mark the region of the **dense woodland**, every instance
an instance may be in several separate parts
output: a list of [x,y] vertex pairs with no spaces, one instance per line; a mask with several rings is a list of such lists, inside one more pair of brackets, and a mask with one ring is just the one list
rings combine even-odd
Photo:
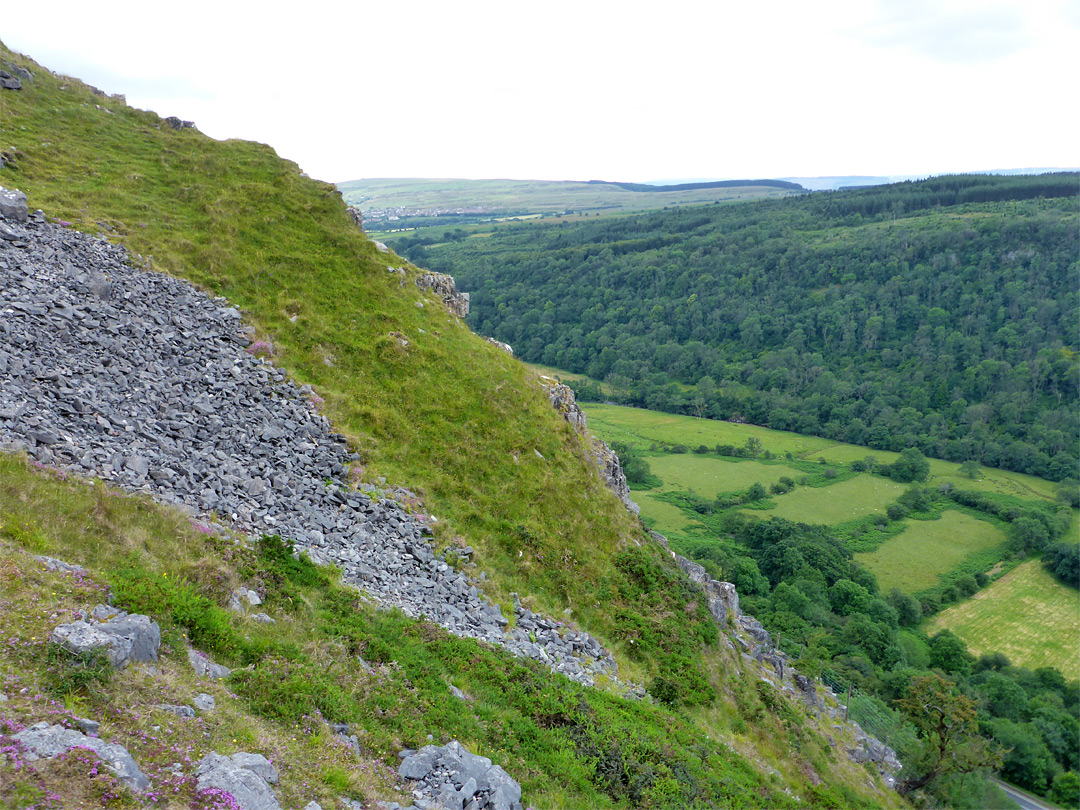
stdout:
[[750,422],[894,451],[916,446],[929,456],[996,466],[1059,480],[1076,476],[1080,422],[1078,238],[1078,174],[1063,173],[1037,176],[959,176],[752,203],[685,208],[572,223],[519,223],[502,227],[486,238],[406,237],[393,244],[413,261],[453,275],[472,296],[471,322],[478,331],[511,344],[520,357],[602,381],[578,386],[581,398],[597,397],[659,410]]

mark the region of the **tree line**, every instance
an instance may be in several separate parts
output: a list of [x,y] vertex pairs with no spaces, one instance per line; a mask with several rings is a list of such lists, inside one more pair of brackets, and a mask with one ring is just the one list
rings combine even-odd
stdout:
[[423,237],[399,239],[394,246],[415,261],[456,277],[459,288],[471,291],[473,328],[512,345],[521,358],[585,375],[599,383],[576,385],[580,399],[596,398],[676,413],[749,422],[892,451],[915,446],[928,456],[981,463],[1059,480],[1076,476],[1080,430],[1080,299],[1076,172],[1029,177],[961,176],[750,203],[683,208],[571,223],[516,223],[500,228],[489,238],[428,245]]

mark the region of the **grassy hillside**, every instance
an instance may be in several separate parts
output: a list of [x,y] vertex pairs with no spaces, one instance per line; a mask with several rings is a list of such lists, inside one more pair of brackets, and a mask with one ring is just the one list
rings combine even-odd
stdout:
[[[145,266],[185,278],[239,306],[262,338],[274,344],[274,362],[323,396],[326,413],[362,457],[362,480],[408,485],[437,519],[437,545],[471,544],[490,594],[507,604],[516,591],[530,607],[583,626],[615,651],[624,678],[662,689],[667,703],[634,703],[599,690],[582,690],[546,671],[394,613],[375,612],[335,584],[333,571],[297,565],[274,543],[247,550],[141,500],[40,473],[8,456],[0,475],[5,600],[23,580],[5,630],[20,642],[2,653],[3,674],[26,684],[27,695],[5,703],[5,713],[26,720],[63,698],[74,708],[117,717],[112,731],[148,759],[175,753],[158,751],[141,706],[194,688],[180,662],[185,638],[241,670],[220,695],[229,720],[208,731],[197,745],[232,752],[256,741],[306,761],[294,778],[313,787],[288,799],[393,793],[379,764],[395,765],[397,747],[454,736],[502,762],[526,787],[528,799],[543,807],[787,806],[789,788],[805,806],[891,806],[900,801],[834,751],[821,730],[756,685],[754,669],[721,643],[702,600],[604,485],[587,460],[582,440],[551,407],[531,370],[479,339],[428,294],[386,268],[407,263],[376,248],[352,223],[335,188],[307,178],[267,146],[239,141],[216,142],[192,130],[173,131],[153,113],[136,110],[0,47],[0,58],[15,60],[36,74],[19,92],[0,91],[0,184],[25,190],[32,208],[125,244]],[[60,592],[61,580],[40,573],[26,552],[50,554],[90,566],[94,580],[128,608],[148,612],[166,626],[165,685],[143,685],[137,671],[86,685],[55,679],[41,634],[67,601],[83,607],[101,592]],[[322,719],[359,724],[371,778],[304,746],[300,730],[326,737]],[[229,586],[252,580],[261,586],[281,622],[254,630],[220,609]],[[467,706],[446,698],[451,683],[475,697]],[[375,664],[375,677],[361,670],[358,654]]]

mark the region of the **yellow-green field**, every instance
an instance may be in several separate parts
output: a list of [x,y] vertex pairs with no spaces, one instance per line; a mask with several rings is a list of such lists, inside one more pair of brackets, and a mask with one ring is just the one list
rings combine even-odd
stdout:
[[834,443],[826,439],[749,425],[670,414],[616,405],[585,403],[583,407],[587,416],[590,430],[606,441],[622,441],[644,448],[657,441],[694,447],[705,445],[711,448],[719,444],[744,445],[747,439],[753,436],[760,440],[764,448],[776,454],[791,452],[797,456],[810,456]]
[[895,501],[907,489],[906,485],[868,474],[860,474],[855,477],[824,487],[799,488],[787,494],[772,497],[777,506],[766,514],[771,517],[778,517],[800,522],[833,525],[849,521],[875,513],[884,512],[887,505]]
[[977,519],[961,511],[947,510],[938,520],[922,521],[910,521],[904,531],[883,543],[875,552],[855,554],[855,559],[876,574],[882,592],[895,587],[910,594],[937,585],[940,575],[952,570],[971,554],[990,549],[1005,542],[1005,533],[989,522]]
[[651,528],[665,535],[684,532],[692,528],[699,527],[703,528],[703,524],[693,520],[678,507],[658,499],[651,493],[645,491],[633,491],[631,497],[641,508],[641,514]]
[[998,652],[1005,654],[1013,664],[1034,668],[1049,666],[1059,669],[1067,679],[1080,679],[1080,592],[1063,584],[1046,571],[1040,561],[1032,560],[1019,566],[970,599],[949,608],[926,623],[926,631],[932,634],[946,627],[957,634],[975,654]]
[[755,483],[760,483],[767,487],[784,476],[797,480],[806,473],[780,464],[769,464],[751,460],[728,460],[712,456],[684,454],[667,454],[660,456],[649,456],[648,462],[653,473],[663,481],[665,490],[675,490],[692,491],[705,498],[714,499],[719,493],[745,490]]
[[[703,444],[711,448],[719,444],[743,446],[748,438],[754,437],[761,441],[763,449],[779,456],[789,452],[802,459],[824,458],[830,464],[843,465],[872,456],[882,463],[891,463],[898,457],[898,453],[833,442],[827,439],[748,425],[670,414],[623,406],[588,403],[584,406],[590,430],[606,442],[621,441],[646,450],[654,441],[685,445],[692,448]],[[958,488],[1007,494],[1023,498],[1039,497],[1054,500],[1054,483],[1033,476],[985,467],[978,479],[972,480],[959,472],[959,464],[930,458],[930,478],[926,485],[936,487],[947,482]],[[560,372],[548,370],[551,376],[570,377]],[[832,493],[830,487],[821,491]]]

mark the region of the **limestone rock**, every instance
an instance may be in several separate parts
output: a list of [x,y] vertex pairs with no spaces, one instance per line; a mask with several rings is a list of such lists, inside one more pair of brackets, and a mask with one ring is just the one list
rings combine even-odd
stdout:
[[228,757],[213,752],[206,755],[197,768],[196,774],[198,790],[216,788],[230,793],[241,810],[280,810],[280,806],[270,786],[277,781],[277,771],[262,755],[240,752]]
[[468,316],[470,300],[469,293],[458,292],[454,278],[448,275],[429,271],[422,274],[416,279],[416,284],[420,289],[432,291],[441,297],[448,312],[461,318]]
[[123,745],[107,743],[96,737],[90,737],[78,731],[58,725],[51,725],[46,722],[40,722],[12,736],[27,750],[27,760],[33,761],[39,758],[51,758],[77,747],[86,748],[94,752],[121,781],[137,790],[145,790],[150,782]]
[[28,209],[26,195],[21,191],[7,189],[0,186],[0,217],[17,222],[26,222],[28,215]]

